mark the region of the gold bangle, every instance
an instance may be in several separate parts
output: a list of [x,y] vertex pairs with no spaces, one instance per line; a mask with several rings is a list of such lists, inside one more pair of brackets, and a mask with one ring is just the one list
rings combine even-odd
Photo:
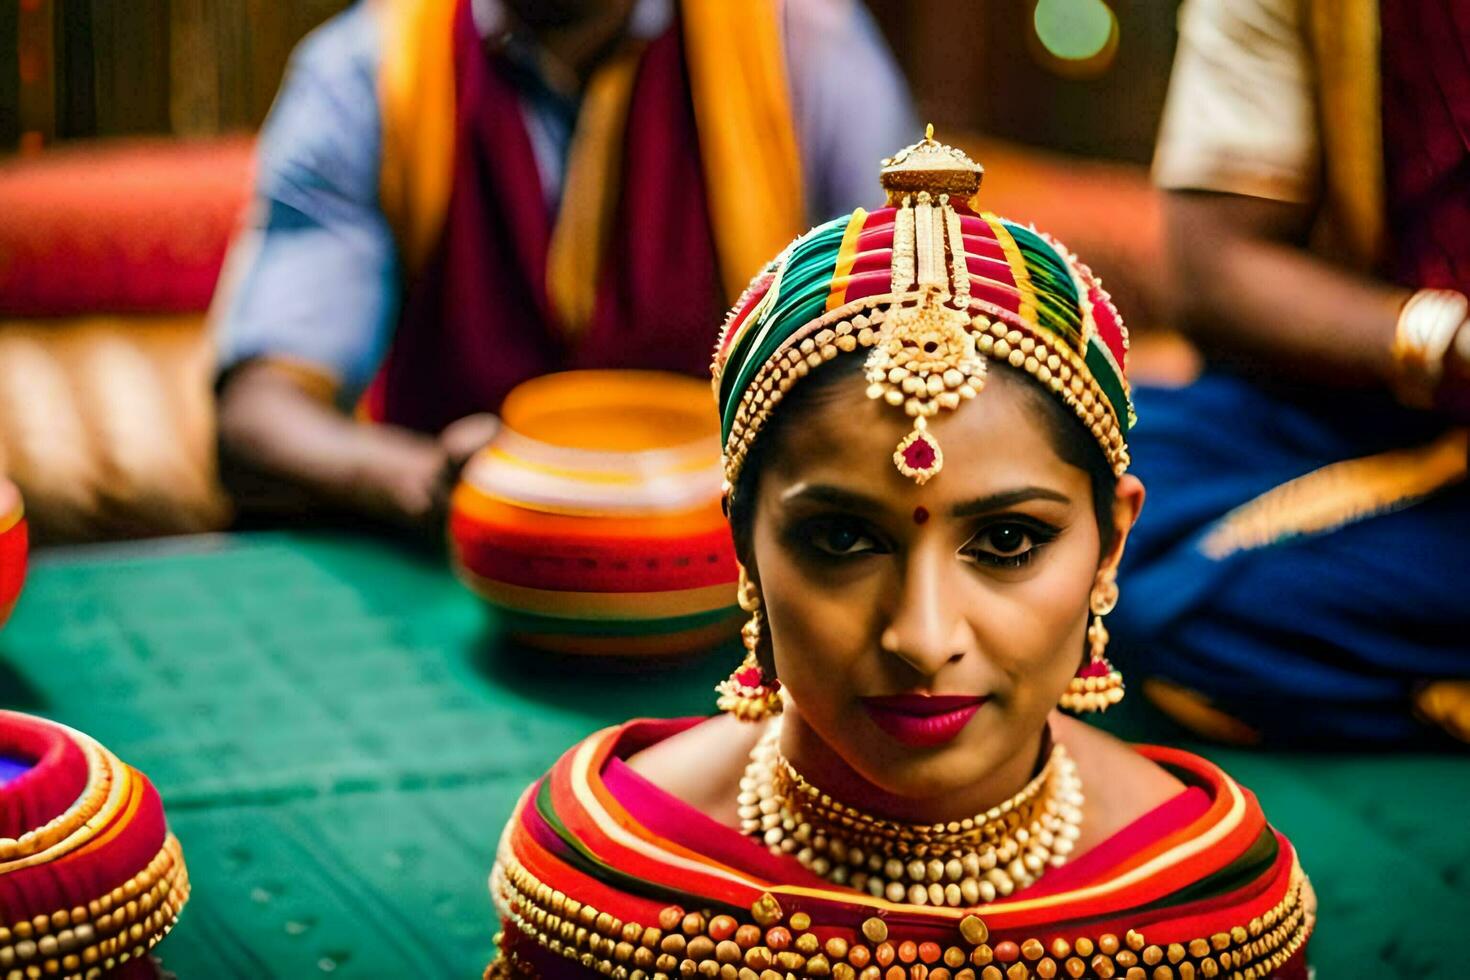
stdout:
[[1411,407],[1430,408],[1442,376],[1445,356],[1460,329],[1470,315],[1470,299],[1456,290],[1422,289],[1413,294],[1404,305],[1397,320],[1392,351],[1395,370],[1395,389],[1400,400]]
[[1465,364],[1470,365],[1470,317],[1457,328],[1453,335],[1450,347],[1457,359]]

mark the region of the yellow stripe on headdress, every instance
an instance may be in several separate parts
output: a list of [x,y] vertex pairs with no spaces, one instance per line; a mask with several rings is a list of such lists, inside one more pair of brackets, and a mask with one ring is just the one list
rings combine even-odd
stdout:
[[830,312],[846,303],[846,295],[852,269],[858,254],[860,236],[869,214],[862,208],[857,208],[853,213],[844,234],[837,254],[828,298],[825,309]]
[[983,212],[981,217],[991,229],[993,234],[1000,245],[1014,276],[1020,296],[1019,316],[1028,323],[1037,324],[1036,292],[1026,261],[1013,237],[1000,218],[991,212]]

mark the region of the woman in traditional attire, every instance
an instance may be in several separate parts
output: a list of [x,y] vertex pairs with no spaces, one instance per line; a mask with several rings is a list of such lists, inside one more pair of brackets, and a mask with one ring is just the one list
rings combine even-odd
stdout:
[[1126,332],[1107,295],[1077,258],[1045,236],[976,209],[981,168],[929,137],[885,163],[886,207],[821,224],[792,244],[754,282],[730,315],[713,363],[728,478],[727,507],[741,560],[747,660],[720,688],[724,718],[631,722],[587,738],[526,792],[505,832],[490,884],[504,927],[490,975],[732,980],[995,980],[1028,977],[1302,977],[1316,903],[1290,843],[1267,824],[1255,797],[1206,760],[1166,748],[1127,745],[1054,709],[1099,710],[1122,698],[1122,679],[1107,661],[1104,619],[1119,596],[1114,573],[1145,491],[1127,471]]

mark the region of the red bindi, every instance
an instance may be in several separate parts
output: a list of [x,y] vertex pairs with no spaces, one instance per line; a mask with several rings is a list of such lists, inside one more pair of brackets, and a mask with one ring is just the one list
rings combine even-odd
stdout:
[[915,508],[913,515],[913,520],[916,525],[923,525],[929,519],[930,515],[925,507],[921,506]]

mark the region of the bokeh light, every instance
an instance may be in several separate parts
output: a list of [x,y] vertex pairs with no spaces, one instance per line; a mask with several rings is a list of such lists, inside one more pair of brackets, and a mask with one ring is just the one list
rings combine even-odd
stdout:
[[1074,77],[1098,75],[1110,66],[1117,49],[1119,31],[1115,13],[1104,0],[1037,0],[1033,14],[1033,28],[1045,61],[1058,73]]

